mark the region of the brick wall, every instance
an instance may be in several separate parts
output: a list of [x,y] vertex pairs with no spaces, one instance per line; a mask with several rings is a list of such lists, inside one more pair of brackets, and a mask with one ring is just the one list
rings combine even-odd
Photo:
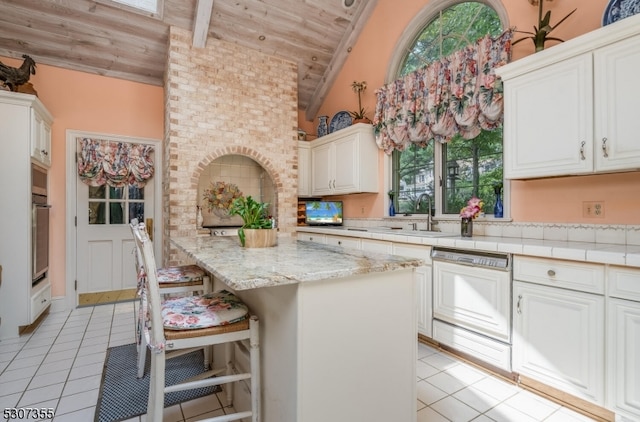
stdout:
[[226,154],[238,154],[250,157],[261,165],[272,179],[277,190],[278,225],[281,237],[295,234],[297,207],[297,67],[295,63],[209,37],[205,48],[199,49],[191,47],[192,35],[190,31],[172,27],[170,31],[169,47],[165,80],[165,126],[163,172],[164,181],[162,197],[164,228],[164,265],[182,264],[181,256],[169,244],[170,237],[196,236],[196,213],[198,181],[203,170],[215,159]]

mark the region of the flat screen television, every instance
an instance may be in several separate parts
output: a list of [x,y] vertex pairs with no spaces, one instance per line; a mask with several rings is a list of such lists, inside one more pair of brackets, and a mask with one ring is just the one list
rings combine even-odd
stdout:
[[307,201],[305,206],[306,216],[305,221],[307,225],[343,225],[343,205],[342,201]]

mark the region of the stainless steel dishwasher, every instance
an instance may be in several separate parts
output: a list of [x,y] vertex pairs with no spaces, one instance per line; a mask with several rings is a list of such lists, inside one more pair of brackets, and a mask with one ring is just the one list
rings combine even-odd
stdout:
[[510,254],[490,253],[433,247],[432,251],[433,279],[433,339],[443,344],[490,365],[511,372],[512,292],[512,258]]

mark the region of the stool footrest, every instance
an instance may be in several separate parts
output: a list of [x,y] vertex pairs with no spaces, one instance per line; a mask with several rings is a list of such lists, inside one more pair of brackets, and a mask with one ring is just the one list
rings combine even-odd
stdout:
[[219,416],[208,419],[202,420],[199,422],[228,422],[237,420],[249,417],[250,417],[254,414],[250,411],[247,411],[243,412]]
[[234,382],[252,378],[250,373],[243,373],[241,374],[233,375],[229,375],[218,377],[210,378],[203,380],[199,380],[186,383],[183,383],[165,387],[164,391],[167,393],[186,390],[191,389],[200,388],[224,384]]

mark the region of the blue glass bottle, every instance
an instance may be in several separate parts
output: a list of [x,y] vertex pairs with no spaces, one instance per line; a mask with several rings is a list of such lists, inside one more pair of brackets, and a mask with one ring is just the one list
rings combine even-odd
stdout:
[[503,204],[500,191],[499,193],[498,191],[496,194],[496,201],[494,207],[494,217],[497,218],[503,218]]
[[395,208],[393,200],[390,201],[389,210],[389,216],[393,217],[394,215],[395,217]]

